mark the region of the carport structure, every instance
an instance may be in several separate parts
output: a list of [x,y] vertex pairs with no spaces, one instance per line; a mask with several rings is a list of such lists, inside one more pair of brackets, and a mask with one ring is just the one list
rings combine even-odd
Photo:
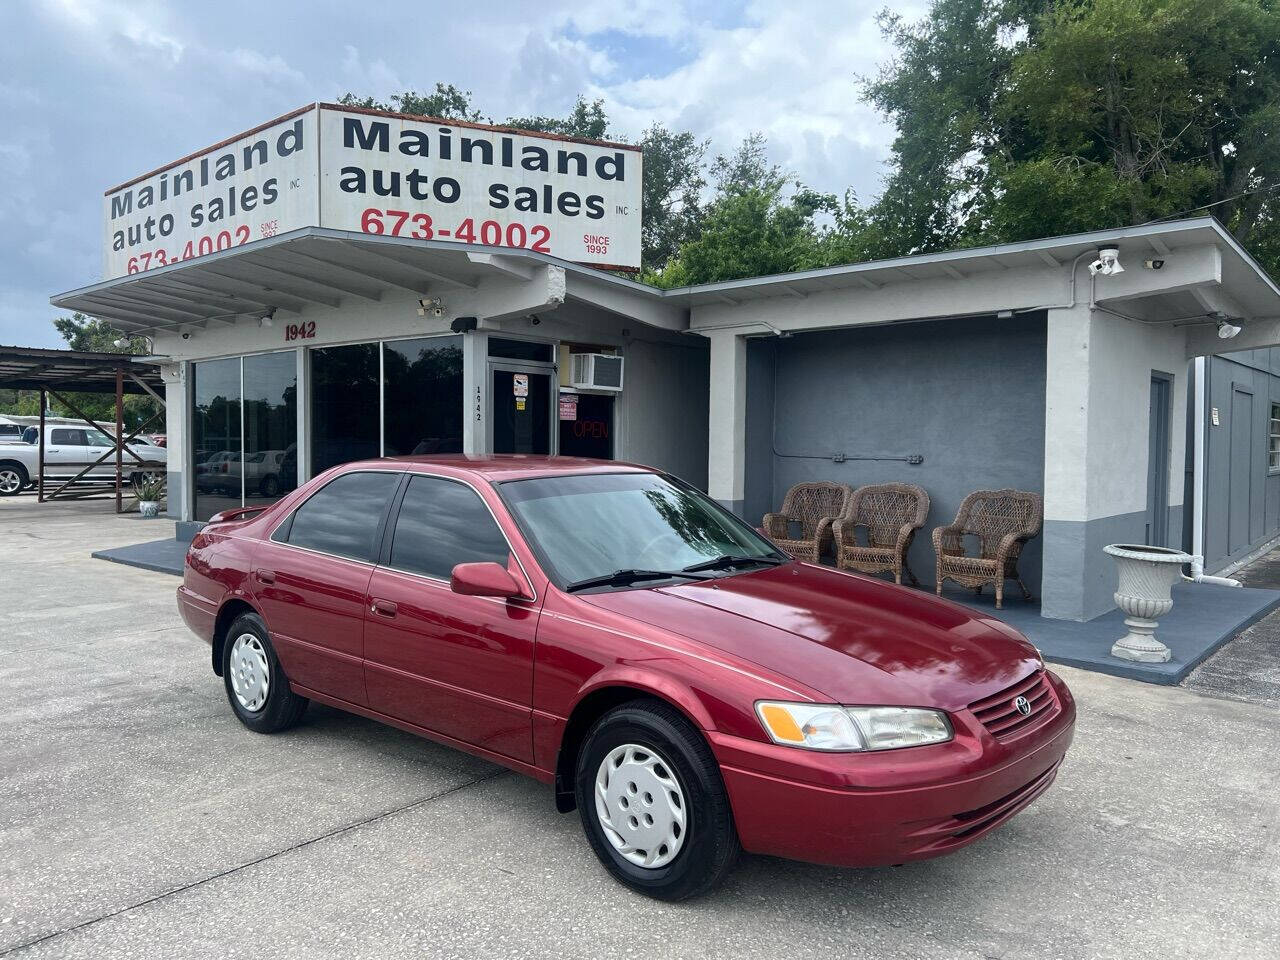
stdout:
[[[127,445],[163,415],[165,401],[158,391],[164,388],[158,371],[133,355],[0,345],[0,388],[39,391],[40,428],[38,446],[37,498],[39,502],[58,498],[94,496],[99,492],[80,483],[91,470],[114,456],[114,495],[117,514],[123,511],[122,489],[126,454],[144,468],[162,469],[167,465],[144,460]],[[50,396],[70,409],[75,418],[115,441],[96,460],[65,465],[80,468],[78,473],[46,492],[46,443],[45,414]],[[114,394],[115,427],[114,432],[90,417],[67,395],[73,393]],[[161,406],[159,411],[127,435],[124,431],[123,403],[125,394],[149,395]]]

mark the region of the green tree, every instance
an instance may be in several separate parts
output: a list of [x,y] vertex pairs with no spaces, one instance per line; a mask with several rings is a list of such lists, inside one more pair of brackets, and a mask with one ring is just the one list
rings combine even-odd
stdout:
[[589,102],[583,96],[579,95],[572,110],[567,117],[561,118],[542,116],[519,117],[509,118],[505,125],[522,129],[575,137],[599,140],[608,139],[608,118],[604,108],[604,101],[599,99]]
[[659,270],[646,273],[645,280],[667,288],[792,271],[824,262],[826,232],[816,222],[818,212],[833,214],[840,209],[835,197],[808,189],[767,159],[765,139],[754,133],[733,154],[718,156],[710,168],[716,191],[702,218],[698,237],[680,244],[678,254]]
[[1002,150],[993,156],[992,171],[997,185],[986,206],[991,226],[1002,235],[1020,237],[1145,222],[1202,206],[1213,211],[1244,242],[1271,217],[1272,188],[1280,183],[1280,146],[1273,135],[1280,120],[1280,18],[1271,4],[1251,0],[1096,0],[1057,4],[1039,19],[1036,42],[1019,52],[997,112],[1005,124],[1025,129],[1033,146],[1024,157]]
[[433,93],[423,94],[410,90],[390,96],[389,101],[381,101],[369,96],[360,97],[350,92],[343,94],[338,101],[342,105],[422,116],[471,122],[479,122],[482,118],[480,112],[474,108],[471,91],[463,91],[451,84],[445,84],[437,82]]
[[1280,18],[1273,0],[935,0],[924,19],[914,24],[886,11],[879,22],[895,49],[895,58],[863,86],[863,96],[890,117],[897,128],[885,191],[867,217],[871,247],[898,254],[1099,229],[1200,212],[1213,212],[1273,270],[1280,265],[1280,227],[1275,189],[1280,185],[1280,144],[1274,135],[1280,116]]
[[693,240],[700,234],[704,212],[701,194],[705,187],[705,155],[710,141],[696,139],[691,132],[674,132],[659,123],[645,130],[640,142],[643,150],[643,181],[642,266],[648,270],[660,270],[677,252],[681,244]]

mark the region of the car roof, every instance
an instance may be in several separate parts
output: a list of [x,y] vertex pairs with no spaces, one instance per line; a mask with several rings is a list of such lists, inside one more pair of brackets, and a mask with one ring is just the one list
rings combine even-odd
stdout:
[[476,476],[492,482],[553,476],[616,473],[655,473],[654,469],[646,466],[620,461],[561,456],[541,456],[514,454],[476,455],[453,454],[402,456],[362,461],[346,465],[352,467],[393,464],[402,464],[413,472],[439,472],[443,474]]

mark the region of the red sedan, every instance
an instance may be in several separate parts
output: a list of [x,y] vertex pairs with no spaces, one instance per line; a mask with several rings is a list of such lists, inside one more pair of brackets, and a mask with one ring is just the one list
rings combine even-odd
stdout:
[[212,648],[212,664],[239,719],[252,730],[271,734],[298,721],[311,699],[379,720],[487,758],[553,785],[558,810],[578,809],[592,849],[616,878],[647,895],[676,900],[708,890],[726,875],[740,850],[842,866],[893,865],[954,851],[998,827],[1048,789],[1071,742],[1076,708],[1067,688],[1019,633],[1000,622],[932,595],[794,560],[694,488],[650,469],[612,462],[518,457],[409,457],[349,464],[332,469],[265,509],[230,511],[215,518],[192,542],[177,600],[185,620]]

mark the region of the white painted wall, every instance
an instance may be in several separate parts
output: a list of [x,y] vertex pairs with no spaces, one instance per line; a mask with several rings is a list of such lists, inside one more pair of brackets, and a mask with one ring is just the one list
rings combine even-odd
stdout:
[[1156,370],[1173,376],[1168,505],[1177,506],[1183,502],[1187,385],[1185,329],[1167,324],[1148,324],[1118,317],[1082,303],[1073,308],[1053,310],[1048,313],[1045,476],[1045,515],[1048,520],[1086,521],[1146,510],[1151,373]]

